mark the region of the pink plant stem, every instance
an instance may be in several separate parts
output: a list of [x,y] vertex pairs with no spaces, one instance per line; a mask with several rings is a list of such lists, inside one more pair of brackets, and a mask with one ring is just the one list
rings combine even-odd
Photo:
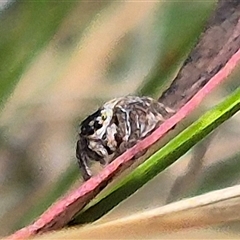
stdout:
[[173,127],[193,111],[210,92],[217,87],[217,85],[224,81],[237,65],[240,60],[240,50],[238,50],[230,59],[226,64],[202,89],[173,116],[167,120],[149,136],[124,153],[111,163],[96,176],[84,183],[77,189],[63,198],[59,200],[51,206],[32,224],[19,230],[7,238],[8,240],[25,239],[35,236],[36,234],[58,229],[64,227],[73,217],[79,211],[92,199],[93,199],[110,180],[119,169],[122,166],[135,156],[139,152],[149,147],[157,141]]

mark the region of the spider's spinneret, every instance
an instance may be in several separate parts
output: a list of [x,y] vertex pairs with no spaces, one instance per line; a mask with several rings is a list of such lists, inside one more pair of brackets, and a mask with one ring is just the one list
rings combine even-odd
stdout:
[[99,161],[103,165],[107,164],[112,161],[123,152],[151,133],[157,127],[164,121],[164,117],[171,111],[165,108],[162,104],[151,98],[147,97],[127,96],[128,97],[117,98],[105,103],[105,104],[94,113],[86,118],[81,124],[80,129],[79,138],[77,145],[76,155],[85,180],[89,179],[91,176],[91,172],[88,165],[91,160]]

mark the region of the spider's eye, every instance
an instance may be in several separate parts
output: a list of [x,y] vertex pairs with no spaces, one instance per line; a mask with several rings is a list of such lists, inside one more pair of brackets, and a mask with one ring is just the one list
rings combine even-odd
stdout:
[[101,114],[103,115],[101,117],[104,122],[107,118],[107,114],[105,112]]
[[95,120],[94,125],[94,129],[97,130],[101,128],[102,127],[102,123],[101,125],[98,120]]
[[82,125],[81,130],[81,134],[86,135],[90,135],[94,134],[94,127],[89,125]]

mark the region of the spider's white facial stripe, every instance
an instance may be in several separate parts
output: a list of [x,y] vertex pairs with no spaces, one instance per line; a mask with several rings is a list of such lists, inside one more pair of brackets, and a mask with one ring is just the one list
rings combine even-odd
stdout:
[[107,132],[107,128],[109,127],[111,120],[113,116],[113,110],[116,104],[118,103],[119,99],[120,98],[116,98],[108,102],[103,105],[103,109],[101,111],[101,116],[98,117],[97,120],[101,125],[102,123],[102,127],[99,129],[92,135],[91,136],[92,139],[102,139],[103,135]]
[[111,124],[107,129],[107,146],[113,151],[115,151],[117,146],[117,143],[115,139],[115,135],[117,132],[117,126],[115,124]]

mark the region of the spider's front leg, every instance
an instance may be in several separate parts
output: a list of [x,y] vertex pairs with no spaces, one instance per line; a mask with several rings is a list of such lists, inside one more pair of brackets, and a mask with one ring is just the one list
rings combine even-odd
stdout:
[[88,162],[86,156],[84,156],[84,152],[83,151],[81,142],[83,141],[79,140],[77,142],[76,152],[76,156],[78,160],[78,164],[83,177],[84,181],[86,181],[92,177],[92,173],[88,165]]

